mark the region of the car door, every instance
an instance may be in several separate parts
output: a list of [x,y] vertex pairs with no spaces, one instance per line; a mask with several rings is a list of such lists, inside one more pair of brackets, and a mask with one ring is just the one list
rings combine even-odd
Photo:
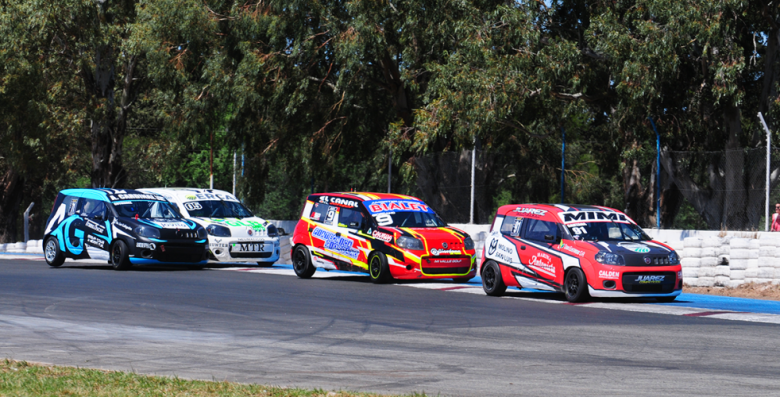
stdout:
[[359,232],[366,229],[367,218],[359,208],[354,208],[340,207],[338,210],[338,219],[336,223],[336,236],[340,241],[339,254],[346,256],[351,259],[356,260],[367,266],[367,253],[359,248],[368,246],[365,238],[359,236]]
[[563,264],[561,258],[552,248],[560,239],[560,233],[557,224],[553,222],[530,218],[526,218],[523,223],[523,239],[526,244],[524,249],[519,250],[521,262],[533,271],[542,282],[549,285],[560,286],[563,281]]
[[323,202],[315,202],[309,215],[309,219],[314,222],[309,227],[308,231],[311,238],[311,246],[317,250],[325,250],[325,246],[330,236],[336,233],[334,223],[337,219],[338,212],[338,208]]
[[110,241],[109,232],[109,225],[107,217],[107,208],[104,202],[92,199],[83,199],[84,204],[81,213],[83,219],[84,243],[87,247],[93,247],[103,251],[108,251],[108,246]]

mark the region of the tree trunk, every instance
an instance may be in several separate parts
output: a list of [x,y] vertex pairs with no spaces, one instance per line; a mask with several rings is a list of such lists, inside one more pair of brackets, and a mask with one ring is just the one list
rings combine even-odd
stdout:
[[720,222],[722,228],[742,230],[747,226],[745,180],[745,156],[744,151],[740,146],[740,138],[742,134],[740,109],[733,105],[728,105],[724,111],[724,125],[728,138],[725,149],[725,166],[723,170],[725,187]]
[[[131,56],[124,64],[124,78],[122,82],[122,93],[117,107],[114,102],[114,94],[115,80],[114,67],[110,59],[101,64],[101,51],[97,51],[95,77],[87,81],[88,87],[97,98],[106,106],[106,110],[100,114],[99,119],[91,121],[92,151],[93,164],[92,171],[92,187],[101,187],[120,188],[125,186],[127,175],[122,163],[123,143],[127,130],[127,119],[134,98],[133,85],[133,78],[138,56]],[[106,56],[110,58],[112,50],[106,50]]]
[[11,169],[7,169],[4,174],[0,177],[0,243],[12,243],[17,241],[17,225],[21,209],[20,206],[23,196],[23,181],[21,177]]

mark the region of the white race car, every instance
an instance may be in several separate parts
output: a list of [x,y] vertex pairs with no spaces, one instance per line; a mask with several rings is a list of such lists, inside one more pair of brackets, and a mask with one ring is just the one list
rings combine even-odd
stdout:
[[208,233],[210,259],[222,262],[256,262],[260,266],[271,266],[280,258],[280,243],[277,228],[265,220],[255,216],[233,195],[222,190],[186,188],[152,188],[139,190],[161,195],[176,205],[184,218],[191,219],[205,228]]

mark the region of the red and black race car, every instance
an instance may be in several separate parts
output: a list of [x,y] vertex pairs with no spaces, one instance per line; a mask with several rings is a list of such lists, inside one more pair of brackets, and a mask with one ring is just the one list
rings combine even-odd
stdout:
[[308,198],[292,238],[292,257],[294,270],[300,278],[310,278],[317,268],[368,273],[374,282],[380,283],[395,279],[435,279],[450,278],[464,283],[476,275],[474,242],[466,232],[448,226],[427,204],[414,197],[396,194],[348,192],[312,194]]
[[606,207],[578,205],[515,204],[499,207],[484,248],[481,275],[485,292],[493,296],[501,296],[508,286],[563,292],[570,302],[584,301],[589,297],[654,297],[661,301],[673,301],[681,292],[683,282],[679,255],[668,246],[652,240],[635,222],[622,212]]

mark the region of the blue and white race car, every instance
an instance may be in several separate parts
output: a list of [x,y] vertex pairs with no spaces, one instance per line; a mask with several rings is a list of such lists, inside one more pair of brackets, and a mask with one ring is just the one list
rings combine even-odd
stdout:
[[166,262],[189,263],[206,263],[208,256],[206,248],[206,230],[194,222],[182,218],[173,205],[160,195],[131,190],[103,189],[68,189],[59,192],[47,222],[44,237],[44,253],[47,263],[54,267],[61,266],[66,258],[79,259],[107,259],[117,271],[127,269],[133,264]]
[[180,188],[151,188],[141,190],[148,193],[161,195],[176,205],[185,218],[196,222],[207,229],[211,259],[223,262],[256,262],[260,266],[271,266],[280,258],[280,243],[277,228],[267,221],[254,215],[233,195],[225,191],[210,189]]

